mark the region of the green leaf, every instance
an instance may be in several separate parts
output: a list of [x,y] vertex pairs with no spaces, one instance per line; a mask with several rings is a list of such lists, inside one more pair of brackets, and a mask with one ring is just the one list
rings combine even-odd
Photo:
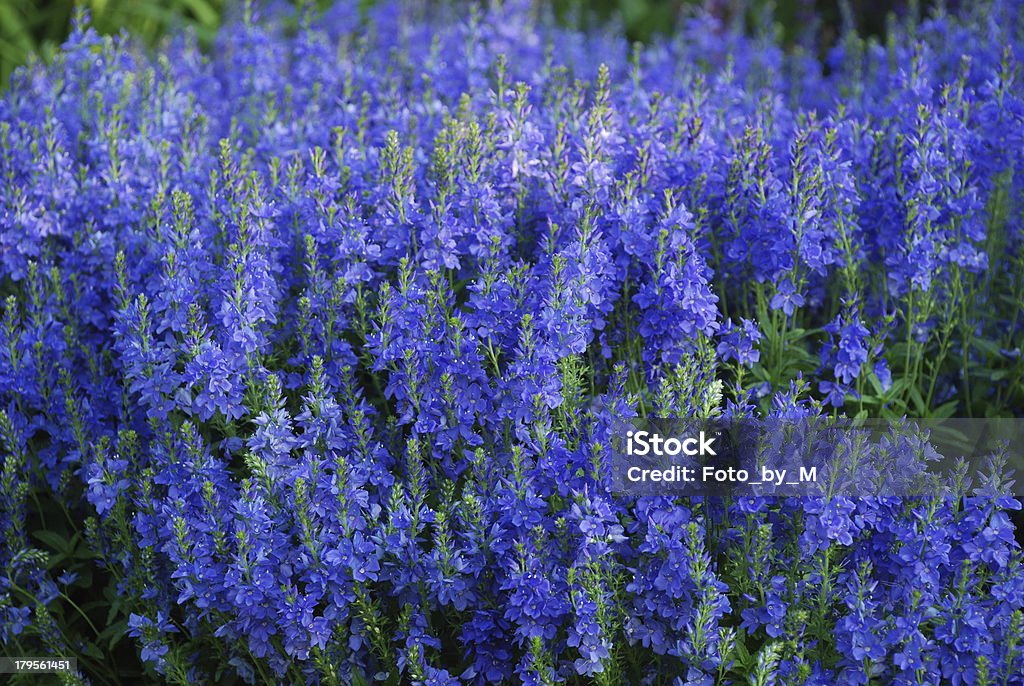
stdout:
[[1001,357],[1001,345],[997,342],[986,339],[976,338],[971,340],[975,347],[979,348],[992,356]]
[[[123,602],[119,594],[114,594],[114,598],[110,600],[110,593],[107,593],[108,601],[110,605],[106,620],[106,624],[110,624],[118,614],[122,614]],[[107,588],[110,590],[111,586]]]
[[121,620],[104,629],[96,639],[100,641],[106,641],[107,649],[109,651],[127,635],[128,625],[127,620]]
[[919,388],[915,384],[908,387],[910,395],[915,411],[919,417],[923,417],[927,416],[927,406]]
[[745,634],[740,633],[736,637],[733,647],[733,652],[735,657],[736,663],[735,667],[739,668],[741,672],[746,672],[754,662],[754,658],[747,649],[745,643]]
[[216,8],[210,3],[200,0],[182,0],[183,5],[193,14],[198,22],[208,27],[216,27],[220,21],[220,14]]
[[105,655],[93,642],[86,642],[80,649],[82,654],[84,655],[101,661],[105,659]]
[[911,383],[911,379],[907,377],[899,377],[894,381],[890,391],[891,394],[897,396],[902,395]]
[[933,418],[944,419],[953,417],[956,413],[959,402],[956,398],[943,404],[930,412],[929,416]]
[[883,396],[886,394],[879,379],[877,375],[872,371],[867,377],[869,383],[873,389],[874,395],[879,396]]
[[50,549],[59,553],[66,557],[70,554],[73,549],[74,544],[59,533],[47,530],[37,530],[32,533],[33,537],[48,546]]

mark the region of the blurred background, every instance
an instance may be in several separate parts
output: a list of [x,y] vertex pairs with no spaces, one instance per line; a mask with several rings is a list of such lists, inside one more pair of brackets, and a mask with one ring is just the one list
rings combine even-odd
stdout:
[[[863,34],[882,35],[888,14],[893,11],[903,14],[925,11],[935,2],[906,0],[714,0],[536,0],[540,2],[550,1],[557,17],[564,22],[578,24],[617,19],[631,41],[646,41],[658,32],[670,29],[682,10],[699,5],[726,19],[772,18],[786,43],[793,43],[809,28],[818,33],[818,45],[829,45],[841,28],[844,8]],[[223,20],[227,8],[237,6],[236,0],[0,0],[0,89],[5,88],[11,71],[34,55],[45,59],[57,49],[66,36],[75,6],[88,8],[99,31],[109,33],[124,29],[152,45],[167,31],[186,26],[193,27],[202,43],[208,43]],[[292,4],[328,5],[331,0],[292,0]],[[376,0],[360,0],[365,9]]]

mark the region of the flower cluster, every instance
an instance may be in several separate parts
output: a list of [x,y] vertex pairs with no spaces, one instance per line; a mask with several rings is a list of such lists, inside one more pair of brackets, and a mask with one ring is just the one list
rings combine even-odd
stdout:
[[1017,415],[1024,410],[1021,304],[1024,292],[1024,91],[1019,84],[1024,22],[1013,0],[977,2],[962,13],[893,22],[885,46],[848,29],[820,63],[811,44],[785,51],[770,35],[699,13],[653,44],[632,49],[614,32],[568,30],[520,0],[469,10],[341,0],[323,14],[239,18],[204,53],[190,36],[174,36],[154,56],[124,37],[100,38],[83,18],[54,60],[19,71],[0,102],[0,554],[0,642],[7,653],[85,654],[62,635],[55,608],[97,581],[49,571],[35,496],[57,500],[82,532],[97,574],[147,668],[171,683],[214,682],[228,670],[246,683],[579,684],[1024,684],[1024,560],[1011,517],[1021,506],[997,480],[934,498],[627,498],[609,493],[606,467],[612,422],[632,415],[813,417],[855,411],[885,416]]

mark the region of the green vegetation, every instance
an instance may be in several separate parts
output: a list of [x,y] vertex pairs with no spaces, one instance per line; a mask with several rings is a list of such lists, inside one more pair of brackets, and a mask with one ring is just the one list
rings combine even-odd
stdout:
[[71,18],[77,6],[85,7],[90,13],[97,29],[105,33],[114,33],[123,29],[135,34],[152,43],[171,29],[186,25],[193,28],[203,40],[212,36],[221,22],[226,6],[230,4],[224,0],[55,0],[44,2],[37,0],[0,0],[0,76],[5,84],[14,68],[28,60],[33,55],[38,55],[45,59],[52,55],[67,34]]

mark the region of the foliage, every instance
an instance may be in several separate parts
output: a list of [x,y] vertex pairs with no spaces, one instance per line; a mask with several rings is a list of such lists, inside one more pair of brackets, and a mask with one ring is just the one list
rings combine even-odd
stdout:
[[222,0],[61,0],[54,2],[41,2],[37,0],[0,0],[0,83],[6,84],[12,70],[33,55],[50,59],[66,37],[76,6],[89,9],[96,28],[105,33],[113,33],[125,29],[151,44],[169,30],[188,26],[204,38],[210,38],[221,22],[226,3]]
[[847,32],[822,63],[805,51],[784,51],[771,30],[748,34],[704,12],[648,46],[631,47],[616,31],[566,29],[524,2],[466,12],[384,3],[363,12],[355,2],[297,16],[247,13],[218,32],[209,54],[178,34],[153,55],[129,37],[103,38],[82,19],[51,63],[19,71],[0,103],[0,455],[0,640],[7,655],[77,655],[82,669],[70,682],[449,684],[1022,684],[1024,568],[1010,513],[1021,508],[996,469],[987,484],[952,483],[944,498],[626,498],[609,493],[606,467],[612,419],[633,416],[1018,416],[1024,408],[1020,305],[1024,300],[1024,102],[1019,81],[1024,21],[1012,1],[998,1],[894,24],[884,44]]

